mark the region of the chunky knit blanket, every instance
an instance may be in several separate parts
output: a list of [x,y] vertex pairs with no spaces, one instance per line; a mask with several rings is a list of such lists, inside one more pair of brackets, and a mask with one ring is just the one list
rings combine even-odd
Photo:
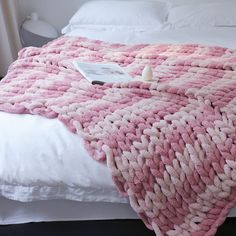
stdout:
[[[19,54],[19,59],[12,64],[7,75],[0,84],[0,110],[13,113],[28,113],[61,120],[71,131],[80,135],[84,138],[86,148],[95,159],[106,162],[112,173],[114,181],[121,193],[129,197],[131,205],[144,221],[147,227],[154,230],[157,235],[209,236],[215,234],[218,226],[223,223],[229,211],[236,203],[236,51],[224,48],[195,45],[142,45],[128,46],[116,44],[110,44],[83,38],[62,37],[41,48],[25,48]],[[148,83],[134,82],[121,84],[90,85],[72,65],[73,59],[95,62],[116,62],[134,77],[140,76],[144,67],[148,64],[152,66],[155,78],[159,78],[159,82]]]

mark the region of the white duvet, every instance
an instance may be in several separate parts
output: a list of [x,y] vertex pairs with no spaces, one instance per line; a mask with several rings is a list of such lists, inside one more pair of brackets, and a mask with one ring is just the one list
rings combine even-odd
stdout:
[[121,27],[117,28],[112,27],[107,31],[105,27],[103,31],[101,28],[96,30],[96,27],[92,28],[81,27],[67,34],[69,36],[82,36],[87,37],[93,39],[105,40],[109,42],[115,42],[128,44],[149,43],[172,43],[176,44],[181,43],[192,43],[208,45],[213,45],[231,48],[236,48],[236,26],[234,27],[219,27],[199,29],[185,28],[181,29],[165,30],[160,31],[155,29],[142,32],[136,31],[131,31]]
[[[30,201],[42,199],[71,199],[81,201],[127,202],[127,199],[120,197],[112,181],[109,169],[104,165],[93,160],[88,154],[83,146],[83,140],[78,136],[68,131],[66,127],[56,119],[52,120],[37,116],[11,114],[0,112],[0,194],[8,198],[21,201]],[[113,42],[128,43],[153,43],[157,42],[162,43],[199,43],[209,45],[216,45],[225,47],[236,48],[236,28],[230,27],[228,28],[218,28],[200,31],[188,30],[162,31],[135,32],[118,30],[102,31],[79,29],[69,34],[69,36],[81,36]]]
[[39,116],[11,114],[0,112],[0,191],[3,196],[11,199],[23,201],[29,201],[43,199],[70,199],[82,201],[126,202],[126,199],[120,197],[114,186],[108,169],[105,165],[93,160],[84,149],[82,140],[79,136],[72,133],[57,119],[47,119]]

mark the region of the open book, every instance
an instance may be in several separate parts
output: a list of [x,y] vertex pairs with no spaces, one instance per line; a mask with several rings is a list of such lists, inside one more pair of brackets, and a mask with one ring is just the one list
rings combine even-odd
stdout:
[[128,82],[132,80],[132,77],[121,68],[118,64],[112,63],[91,63],[76,61],[73,62],[73,63],[76,69],[90,82],[94,84],[113,83],[115,83]]

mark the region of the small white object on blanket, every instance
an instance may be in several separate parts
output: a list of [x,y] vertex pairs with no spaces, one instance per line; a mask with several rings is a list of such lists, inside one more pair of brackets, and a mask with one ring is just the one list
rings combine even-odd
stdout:
[[142,75],[142,79],[146,81],[151,81],[153,78],[153,74],[152,69],[150,65],[146,65],[144,69],[143,70]]

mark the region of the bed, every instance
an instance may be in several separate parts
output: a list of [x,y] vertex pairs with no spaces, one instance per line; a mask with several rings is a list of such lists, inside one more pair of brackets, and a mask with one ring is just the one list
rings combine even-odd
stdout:
[[[120,219],[135,219],[139,217],[128,204],[129,200],[120,194],[111,178],[111,170],[104,164],[93,160],[83,144],[83,139],[66,128],[64,124],[56,119],[48,119],[41,116],[26,114],[12,114],[8,112],[0,112],[0,152],[1,214],[1,224],[12,224],[30,222],[64,220]],[[224,17],[224,22],[216,22],[216,26],[206,25],[202,26],[202,22],[192,21],[186,23],[186,19],[176,19],[180,14],[183,18],[184,14],[178,13],[185,10],[189,12],[197,7],[193,4],[172,7],[161,2],[157,9],[162,6],[166,12],[172,9],[172,14],[168,13],[170,22],[166,22],[166,16],[159,12],[153,12],[154,19],[150,19],[150,9],[147,8],[147,22],[143,14],[142,25],[135,23],[130,20],[135,19],[127,9],[129,19],[121,25],[117,25],[118,18],[111,18],[113,23],[106,22],[107,18],[101,18],[100,14],[92,23],[88,16],[88,10],[93,17],[94,15],[88,3],[78,14],[73,16],[63,31],[68,38],[84,37],[93,40],[102,40],[106,42],[131,45],[140,44],[197,44],[224,47],[236,50],[236,20],[227,13],[228,21]],[[107,2],[102,1],[92,9],[101,10]],[[211,2],[203,5],[206,9],[212,8]],[[130,7],[139,7],[143,9],[143,3],[132,5]],[[232,209],[229,216],[236,216],[236,210]],[[228,7],[232,9],[233,2],[229,0]],[[154,228],[156,234],[160,233],[158,228]],[[118,4],[115,8],[123,10]],[[150,26],[150,22],[154,22],[155,26]],[[222,6],[219,0],[217,7]],[[209,19],[203,19],[213,24]],[[183,21],[188,25],[181,25]],[[155,18],[157,13],[159,18]]]

